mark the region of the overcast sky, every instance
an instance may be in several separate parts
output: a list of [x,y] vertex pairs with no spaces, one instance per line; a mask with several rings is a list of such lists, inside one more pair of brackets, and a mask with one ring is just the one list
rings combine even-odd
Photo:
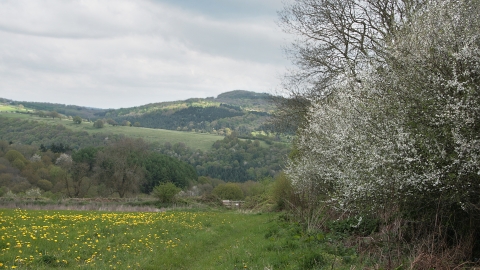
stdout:
[[178,100],[194,97],[207,97],[238,89],[272,93],[279,85],[280,79],[289,63],[281,49],[288,45],[287,36],[276,26],[277,12],[283,8],[283,0],[0,0],[0,97],[22,101],[33,101],[80,105],[101,108],[131,107],[156,102]]

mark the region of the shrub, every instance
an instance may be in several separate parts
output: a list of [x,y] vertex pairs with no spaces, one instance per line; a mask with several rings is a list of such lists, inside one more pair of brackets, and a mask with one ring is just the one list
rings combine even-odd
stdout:
[[81,124],[82,122],[82,118],[80,116],[77,116],[73,117],[73,122],[76,124]]
[[44,179],[42,179],[38,181],[37,184],[38,187],[45,191],[48,191],[52,189],[53,188],[53,184],[49,181]]
[[273,202],[275,203],[278,210],[282,210],[286,208],[288,200],[293,196],[293,188],[291,182],[286,176],[286,175],[282,173],[275,177],[275,180],[272,188],[271,197]]
[[153,189],[153,195],[157,198],[158,198],[160,202],[165,203],[169,203],[173,202],[175,197],[181,190],[180,188],[176,187],[173,183],[169,182],[165,183],[163,183],[157,186]]
[[4,198],[14,199],[18,196],[15,194],[10,190],[3,195]]
[[99,119],[98,121],[97,119],[96,123],[95,121],[93,125],[95,128],[102,128],[104,127],[104,123],[103,121]]
[[26,197],[35,198],[39,198],[41,195],[41,190],[38,188],[34,188],[27,190],[25,193]]
[[224,183],[226,184],[221,184],[217,186],[213,189],[212,194],[222,199],[229,200],[240,200],[244,198],[244,195],[242,189],[240,188],[238,184],[232,183]]

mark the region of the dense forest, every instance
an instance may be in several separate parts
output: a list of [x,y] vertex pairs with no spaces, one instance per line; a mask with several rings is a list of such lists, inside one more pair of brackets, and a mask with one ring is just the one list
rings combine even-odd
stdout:
[[167,155],[177,157],[195,167],[198,175],[221,179],[226,181],[235,182],[244,182],[250,180],[259,180],[266,177],[272,177],[281,171],[284,163],[284,159],[287,155],[289,151],[289,145],[281,143],[273,143],[267,147],[262,147],[260,141],[256,140],[243,140],[233,136],[226,136],[225,138],[214,143],[212,150],[208,151],[193,150],[180,143],[173,145],[167,144],[158,151]]
[[173,130],[186,130],[191,131],[192,129],[203,130],[207,130],[208,127],[214,128],[216,127],[211,127],[211,122],[219,119],[240,116],[244,115],[240,108],[234,109],[228,108],[222,104],[218,107],[189,107],[176,111],[172,113],[168,112],[155,111],[137,116],[129,116],[113,118],[118,122],[122,121],[119,119],[125,119],[133,123],[138,122],[144,127],[157,128]]

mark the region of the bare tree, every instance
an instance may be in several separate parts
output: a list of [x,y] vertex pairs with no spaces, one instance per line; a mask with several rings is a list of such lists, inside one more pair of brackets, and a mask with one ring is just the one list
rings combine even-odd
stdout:
[[93,183],[89,177],[87,177],[89,169],[89,165],[86,163],[73,163],[73,164],[70,170],[70,178],[71,180],[69,185],[67,186],[69,195],[75,197],[82,197],[86,195]]
[[[304,117],[310,102],[326,97],[349,76],[361,84],[361,73],[374,65],[377,66],[385,61],[389,57],[387,48],[390,44],[395,42],[397,30],[408,21],[412,15],[424,5],[427,0],[295,0],[292,4],[286,5],[279,14],[280,20],[279,24],[286,32],[295,35],[296,39],[290,48],[286,51],[297,68],[289,72],[285,77],[282,88],[282,96],[291,100],[283,99],[275,99],[278,111],[273,120],[274,124],[281,129],[285,127],[291,128],[303,123]],[[293,110],[296,115],[290,115]]]
[[134,140],[134,139],[125,138],[108,146],[97,154],[96,173],[99,182],[103,182],[113,192],[117,192],[122,199],[127,193],[134,193],[138,191],[141,183],[144,178],[144,171],[142,167],[142,161],[147,151],[147,144],[141,139]]

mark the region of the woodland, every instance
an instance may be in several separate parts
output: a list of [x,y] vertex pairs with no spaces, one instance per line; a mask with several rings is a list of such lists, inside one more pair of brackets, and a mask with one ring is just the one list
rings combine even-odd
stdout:
[[[199,186],[198,195],[209,194],[219,184],[226,182],[235,182],[239,183],[255,181],[273,177],[280,172],[289,149],[289,144],[276,142],[271,138],[265,137],[261,140],[239,139],[234,133],[229,136],[221,137],[207,150],[194,149],[183,143],[152,144],[139,139],[130,139],[127,134],[98,132],[91,134],[85,131],[73,131],[62,121],[58,120],[52,124],[40,121],[13,117],[4,117],[0,116],[0,138],[3,139],[1,152],[3,166],[0,171],[2,193],[10,192],[14,194],[23,193],[36,188],[55,197],[83,198],[88,197],[134,196],[138,194],[151,194],[154,188],[163,183],[172,183],[178,188],[186,190],[194,186]],[[82,121],[77,125],[93,125]],[[58,118],[68,118],[59,114]],[[199,175],[203,179],[198,183]],[[191,133],[194,139],[196,133]],[[243,193],[238,197],[243,198]]]

